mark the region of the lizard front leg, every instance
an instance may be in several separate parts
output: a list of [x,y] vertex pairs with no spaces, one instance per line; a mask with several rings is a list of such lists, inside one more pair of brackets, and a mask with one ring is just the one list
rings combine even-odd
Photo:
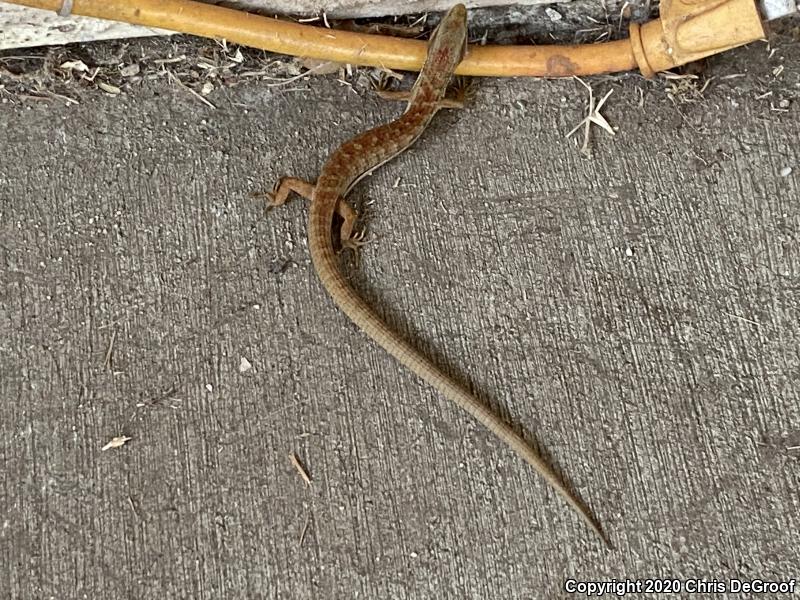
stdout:
[[[470,80],[465,77],[458,77],[448,86],[446,96],[438,102],[438,109],[462,109],[474,98],[474,88]],[[383,99],[393,101],[409,101],[411,97],[411,90],[389,90],[387,80],[381,77],[373,86],[375,93]]]
[[[339,197],[336,207],[336,212],[342,220],[342,224],[340,228],[340,240],[343,248],[350,249],[357,253],[358,249],[366,243],[364,239],[365,235],[363,230],[355,232],[355,227],[358,217],[357,212],[343,197]],[[270,208],[281,206],[288,201],[292,192],[310,201],[316,184],[294,177],[282,177],[275,186],[272,192],[267,193]]]

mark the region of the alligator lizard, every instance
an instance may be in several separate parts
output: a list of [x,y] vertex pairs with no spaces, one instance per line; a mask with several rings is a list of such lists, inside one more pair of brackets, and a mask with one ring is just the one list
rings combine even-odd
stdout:
[[409,95],[405,113],[395,121],[375,128],[344,143],[330,156],[315,184],[287,176],[280,180],[270,195],[273,207],[285,203],[292,191],[311,200],[308,239],[313,265],[323,285],[339,308],[363,331],[397,360],[467,412],[520,455],[560,494],[591,529],[607,543],[600,527],[588,510],[566,487],[554,472],[530,446],[526,441],[466,389],[447,376],[424,355],[388,327],[369,305],[351,287],[339,270],[332,238],[334,213],[338,213],[343,219],[340,235],[343,247],[357,248],[362,240],[354,231],[356,213],[344,199],[349,190],[364,176],[402,152],[415,142],[440,108],[459,105],[444,96],[454,71],[466,51],[466,8],[459,3],[448,12],[434,32],[429,42],[425,64]]

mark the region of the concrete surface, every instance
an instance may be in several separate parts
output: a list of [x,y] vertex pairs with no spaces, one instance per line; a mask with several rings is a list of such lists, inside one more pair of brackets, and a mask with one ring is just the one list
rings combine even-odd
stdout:
[[[211,93],[215,111],[163,77],[112,96],[86,86],[72,90],[78,105],[4,95],[0,115],[0,598],[580,598],[563,590],[566,578],[599,581],[656,577],[785,580],[800,577],[800,262],[798,42],[785,34],[772,39],[772,57],[761,43],[713,60],[697,84],[712,78],[701,97],[689,87],[669,98],[663,78],[649,83],[638,76],[589,79],[598,96],[613,88],[603,113],[618,133],[593,133],[593,158],[584,158],[565,135],[585,114],[586,91],[577,81],[481,80],[470,109],[442,114],[415,148],[362,182],[352,198],[364,211],[371,238],[359,266],[343,263],[359,290],[395,325],[536,442],[596,513],[616,546],[605,550],[531,469],[366,340],[330,303],[312,271],[304,238],[306,207],[300,200],[268,214],[252,195],[286,173],[313,178],[331,150],[350,135],[397,115],[400,109],[328,77],[276,87],[249,79]],[[294,452],[314,481],[307,487],[288,458]],[[123,447],[100,450],[117,435],[132,438]]]

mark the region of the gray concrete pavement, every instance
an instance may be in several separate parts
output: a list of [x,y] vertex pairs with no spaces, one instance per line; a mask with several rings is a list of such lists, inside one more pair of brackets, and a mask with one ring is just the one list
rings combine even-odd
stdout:
[[[532,471],[471,421],[383,354],[334,309],[312,272],[304,237],[306,206],[299,201],[267,214],[250,195],[286,173],[313,179],[331,149],[349,136],[397,114],[398,108],[324,77],[275,88],[249,81],[213,93],[214,111],[163,79],[113,97],[86,89],[76,105],[16,100],[0,104],[0,316],[0,596],[18,598],[565,598],[564,581],[655,577],[782,580],[800,577],[800,401],[800,244],[797,41],[779,36],[772,58],[758,45],[714,59],[704,77],[714,77],[701,96],[686,88],[670,100],[663,80],[648,82],[637,76],[589,79],[598,96],[613,88],[604,111],[617,136],[595,131],[590,160],[563,137],[585,115],[585,91],[576,81],[481,81],[470,109],[442,114],[416,147],[363,182],[352,197],[364,211],[371,238],[359,266],[344,262],[355,284],[396,328],[417,342],[536,443],[604,523],[616,549],[605,550]],[[307,487],[287,456],[295,452],[314,481]],[[132,438],[123,447],[101,451],[106,442],[123,435]]]

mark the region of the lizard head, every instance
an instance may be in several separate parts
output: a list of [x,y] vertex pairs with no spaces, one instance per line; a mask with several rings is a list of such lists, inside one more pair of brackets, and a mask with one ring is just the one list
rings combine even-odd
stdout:
[[426,59],[415,85],[415,92],[421,93],[422,89],[432,90],[437,96],[430,100],[440,100],[444,95],[448,84],[457,66],[463,58],[466,51],[467,41],[467,12],[464,4],[456,4],[444,16],[429,39]]

